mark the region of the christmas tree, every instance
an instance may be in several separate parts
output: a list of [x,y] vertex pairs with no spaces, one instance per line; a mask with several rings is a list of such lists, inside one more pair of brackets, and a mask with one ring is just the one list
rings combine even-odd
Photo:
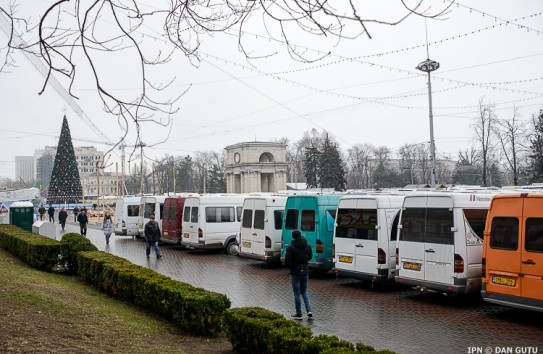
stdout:
[[67,203],[77,203],[82,197],[82,187],[69,127],[66,116],[64,116],[60,137],[58,143],[57,148],[47,199],[48,203],[60,204]]

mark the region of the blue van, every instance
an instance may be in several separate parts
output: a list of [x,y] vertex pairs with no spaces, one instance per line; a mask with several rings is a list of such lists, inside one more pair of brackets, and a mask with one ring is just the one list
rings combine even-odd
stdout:
[[284,260],[286,249],[292,240],[292,231],[298,229],[307,240],[313,251],[313,257],[309,263],[310,270],[312,269],[325,272],[333,268],[333,236],[336,212],[339,201],[343,194],[313,194],[309,195],[297,195],[289,196],[287,200],[283,217],[282,240],[281,258]]

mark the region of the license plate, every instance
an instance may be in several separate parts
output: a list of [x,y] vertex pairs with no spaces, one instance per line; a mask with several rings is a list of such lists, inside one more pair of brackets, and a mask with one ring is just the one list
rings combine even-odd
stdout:
[[183,236],[185,238],[189,238],[189,233],[184,233]]
[[247,248],[251,248],[251,242],[243,241],[242,243],[242,247]]
[[492,283],[501,285],[510,286],[515,286],[516,284],[516,279],[507,277],[493,276],[492,279]]
[[403,262],[403,269],[419,271],[421,270],[421,263],[415,263],[407,262]]
[[353,257],[351,256],[339,256],[339,262],[346,263],[352,263],[353,259]]

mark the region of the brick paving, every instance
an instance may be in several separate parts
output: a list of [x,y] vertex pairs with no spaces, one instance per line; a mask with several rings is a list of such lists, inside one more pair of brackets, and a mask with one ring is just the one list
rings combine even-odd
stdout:
[[[312,329],[315,334],[335,335],[350,342],[363,342],[379,349],[388,349],[401,353],[470,353],[469,347],[477,347],[486,353],[506,352],[509,348],[515,353],[523,353],[526,346],[543,353],[543,321],[540,313],[507,308],[485,303],[477,296],[459,297],[447,297],[437,294],[424,294],[392,284],[373,287],[355,280],[337,277],[332,273],[322,276],[310,275],[309,287],[315,320],[309,322],[305,317],[302,323]],[[145,258],[145,241],[136,238],[112,236],[110,244],[106,246],[104,236],[97,226],[90,225],[87,237],[100,249],[127,259],[136,264],[153,269],[174,279],[209,290],[225,294],[232,300],[232,307],[257,306],[269,309],[287,316],[294,312],[293,297],[287,270],[280,267],[269,267],[260,262],[223,254],[182,249],[178,246],[160,245],[164,258],[157,260],[152,251],[150,260]],[[67,232],[78,232],[80,228],[74,223],[67,223]],[[57,240],[62,238],[59,224]]]

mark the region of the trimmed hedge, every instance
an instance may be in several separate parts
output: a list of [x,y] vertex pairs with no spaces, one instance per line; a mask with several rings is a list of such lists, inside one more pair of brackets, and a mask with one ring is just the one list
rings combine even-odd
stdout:
[[0,225],[0,247],[4,248],[17,257],[36,269],[51,272],[57,270],[60,250],[60,243],[52,239],[31,233],[13,225]]
[[226,295],[213,292],[174,280],[147,268],[135,265],[126,260],[110,254],[99,251],[93,252],[79,252],[78,257],[78,274],[103,291],[132,302],[172,321],[181,328],[190,333],[209,336],[217,335],[222,332],[222,318],[226,310],[230,307],[231,303]]
[[71,274],[77,274],[77,256],[79,252],[86,251],[98,251],[97,247],[88,239],[77,233],[68,233],[63,236],[60,242],[61,248],[60,258],[61,265],[65,268],[66,273]]

